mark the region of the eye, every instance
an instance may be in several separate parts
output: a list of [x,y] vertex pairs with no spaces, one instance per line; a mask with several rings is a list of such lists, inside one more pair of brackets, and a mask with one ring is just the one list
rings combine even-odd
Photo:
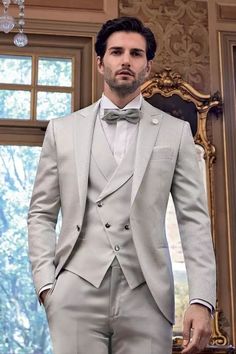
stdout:
[[131,52],[131,55],[135,57],[139,57],[143,56],[143,53],[140,51],[135,51]]
[[113,49],[111,52],[112,55],[120,55],[121,54],[121,50],[117,49]]

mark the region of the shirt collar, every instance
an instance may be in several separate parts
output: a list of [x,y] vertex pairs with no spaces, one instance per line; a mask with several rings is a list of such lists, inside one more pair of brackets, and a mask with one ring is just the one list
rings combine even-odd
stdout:
[[[103,116],[104,112],[104,109],[119,109],[108,97],[103,94],[101,98],[100,105],[100,112]],[[123,106],[122,110],[129,109],[140,109],[142,103],[143,97],[141,93],[137,96],[124,107]]]

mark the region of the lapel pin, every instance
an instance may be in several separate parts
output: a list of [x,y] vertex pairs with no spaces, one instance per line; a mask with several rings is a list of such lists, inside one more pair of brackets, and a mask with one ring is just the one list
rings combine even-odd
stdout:
[[152,123],[156,125],[158,124],[158,119],[154,119],[156,118],[152,119]]

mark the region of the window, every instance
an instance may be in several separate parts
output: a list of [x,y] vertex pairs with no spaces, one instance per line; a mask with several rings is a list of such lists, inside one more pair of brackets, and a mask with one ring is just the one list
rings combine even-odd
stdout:
[[73,82],[74,61],[73,58],[63,57],[43,57],[35,54],[31,56],[11,55],[0,55],[0,119],[42,120],[47,120],[71,113],[73,106],[74,91]]
[[[91,103],[93,94],[92,77],[93,58],[92,55],[92,39],[88,37],[66,37],[35,35],[31,35],[30,47],[14,49],[10,45],[0,44],[0,143],[5,143],[37,145],[41,145],[48,120],[56,117],[68,115],[67,114]],[[2,38],[0,33],[0,39],[4,41],[5,37]],[[83,89],[80,88],[83,81]]]
[[40,147],[20,146],[0,146],[0,234],[1,243],[0,250],[0,354],[30,354],[34,353],[43,354],[51,354],[51,347],[47,325],[44,312],[40,306],[33,287],[27,251],[27,211],[40,151]]
[[[30,47],[20,49],[0,44],[0,192],[0,297],[0,354],[51,354],[51,346],[47,324],[44,311],[40,306],[33,287],[30,267],[28,259],[27,230],[27,215],[29,202],[45,130],[49,119],[65,115],[91,102],[92,90],[92,73],[91,38],[67,38],[32,35]],[[86,77],[88,83],[80,91],[81,81]],[[87,70],[82,70],[87,63]]]

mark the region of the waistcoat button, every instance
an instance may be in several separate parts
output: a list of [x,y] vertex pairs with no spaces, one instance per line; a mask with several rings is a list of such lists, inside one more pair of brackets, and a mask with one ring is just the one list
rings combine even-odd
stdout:
[[108,223],[106,223],[105,226],[106,228],[110,228],[111,225]]
[[127,230],[131,229],[129,228],[131,227],[127,224],[123,227]]
[[103,205],[103,204],[100,200],[97,204],[98,207],[102,207]]
[[119,245],[115,245],[114,249],[116,250],[114,251],[119,251],[120,250],[120,246]]

